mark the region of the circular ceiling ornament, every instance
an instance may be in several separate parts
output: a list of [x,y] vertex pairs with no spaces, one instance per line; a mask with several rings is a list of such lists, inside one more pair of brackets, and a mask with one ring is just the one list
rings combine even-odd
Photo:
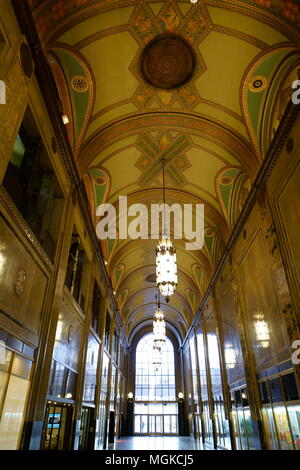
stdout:
[[215,235],[214,231],[209,228],[206,228],[204,232],[205,236],[208,237],[214,237]]
[[72,78],[71,83],[73,90],[79,93],[83,93],[87,91],[88,89],[88,83],[85,77],[83,76],[76,76]]
[[252,79],[249,85],[249,89],[253,92],[257,93],[261,92],[266,89],[267,85],[267,80],[265,77],[261,76],[257,76],[253,79]]
[[224,186],[229,186],[233,184],[233,178],[229,176],[223,176],[221,179],[221,184]]
[[100,177],[96,177],[94,180],[94,181],[97,185],[101,186],[105,184],[106,184],[106,182],[104,178]]
[[185,40],[182,36],[171,33],[165,33],[157,36],[147,44],[142,53],[141,62],[141,71],[144,78],[148,83],[157,88],[168,89],[172,89],[184,84],[192,77],[195,67],[195,55],[192,47],[189,42]]

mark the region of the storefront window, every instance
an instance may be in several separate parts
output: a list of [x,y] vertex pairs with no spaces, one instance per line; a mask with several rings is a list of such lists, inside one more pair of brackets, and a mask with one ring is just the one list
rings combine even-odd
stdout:
[[197,380],[198,376],[196,359],[195,342],[195,337],[193,336],[190,341],[190,348],[191,366],[192,370],[193,390],[193,400],[194,398],[193,410],[194,414],[199,412],[198,405],[198,384]]
[[85,378],[83,396],[83,402],[94,402],[95,398],[96,382],[96,377],[98,361],[99,345],[95,338],[91,335],[89,335],[88,347],[86,363]]
[[102,365],[101,389],[100,392],[99,413],[98,426],[97,424],[98,432],[98,449],[104,449],[106,442],[106,402],[107,396],[108,380],[109,362],[109,358],[104,351]]
[[290,402],[298,400],[299,398],[295,377],[293,371],[275,378],[267,380],[259,384],[261,395],[261,400],[264,404],[270,397],[267,392],[270,387],[271,393],[272,405],[269,407],[263,407],[262,412],[265,435],[268,449],[276,449],[289,450],[293,449],[300,450],[300,404],[291,405]]
[[51,373],[49,386],[48,395],[59,398],[65,398],[70,400],[74,400],[77,380],[77,374],[58,362],[53,359],[51,369]]
[[30,108],[27,108],[21,127],[17,136],[8,166],[2,183],[15,205],[26,221],[49,257],[53,261],[55,252],[55,248],[60,232],[60,223],[64,206],[64,197],[51,162]]
[[236,409],[232,411],[232,416],[234,431],[234,436],[237,450],[241,450],[241,443],[239,425],[238,418]]
[[5,362],[0,365],[0,450],[15,450],[19,448],[24,418],[26,401],[30,383],[29,383],[32,362],[9,350],[1,342],[0,348],[5,350]]
[[264,428],[265,430],[267,449],[271,450],[275,449],[275,450],[279,449],[279,446],[276,431],[274,419],[273,412],[271,408],[263,408],[262,412]]
[[295,405],[297,406],[288,406],[288,413],[291,426],[293,440],[294,440],[295,449],[300,451],[300,405]]
[[110,410],[113,411],[115,410],[115,394],[116,376],[116,368],[113,364],[112,366],[111,376],[110,387],[111,385],[110,395]]
[[278,432],[279,440],[281,449],[284,450],[293,450],[293,445],[292,436],[289,425],[288,418],[285,406],[275,406],[274,409],[275,420]]

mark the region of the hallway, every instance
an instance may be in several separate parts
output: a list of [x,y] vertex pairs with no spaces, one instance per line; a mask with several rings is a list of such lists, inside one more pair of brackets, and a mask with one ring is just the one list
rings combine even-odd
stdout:
[[0,0],[0,450],[40,451],[155,451],[240,450],[300,450],[300,0]]
[[120,451],[127,450],[144,450],[148,451],[155,450],[175,451],[180,450],[213,450],[208,444],[204,447],[199,441],[191,437],[165,436],[134,436],[132,437],[124,438],[115,441],[115,443],[108,446],[108,450],[116,450]]

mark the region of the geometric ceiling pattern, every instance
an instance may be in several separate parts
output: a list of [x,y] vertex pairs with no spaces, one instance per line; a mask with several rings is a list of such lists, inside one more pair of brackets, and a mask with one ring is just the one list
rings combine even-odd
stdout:
[[[56,82],[63,110],[70,120],[67,130],[79,173],[85,184],[95,225],[97,206],[102,202],[113,203],[117,209],[120,194],[128,196],[128,203],[162,203],[162,183],[161,158],[165,158],[167,202],[183,204],[201,203],[205,205],[205,242],[202,251],[186,251],[184,240],[176,240],[179,279],[178,288],[168,304],[163,302],[168,327],[183,338],[201,301],[235,224],[288,101],[286,90],[287,77],[299,77],[300,21],[300,1],[200,0],[194,5],[190,1],[86,0],[30,0],[38,32]],[[128,240],[102,242],[102,248],[123,321],[129,335],[151,321],[155,305],[155,240]],[[181,86],[171,89],[155,88],[146,81],[141,71],[141,58],[145,46],[156,37],[167,33],[179,35],[192,46],[195,58],[195,68],[192,77]],[[267,108],[270,119],[265,120],[264,112]]]

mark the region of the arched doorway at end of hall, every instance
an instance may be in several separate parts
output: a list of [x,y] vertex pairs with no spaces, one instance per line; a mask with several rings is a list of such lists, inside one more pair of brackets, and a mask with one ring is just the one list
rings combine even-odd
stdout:
[[150,333],[143,336],[136,345],[135,366],[135,389],[133,411],[133,433],[136,435],[178,435],[178,404],[176,398],[176,382],[174,348],[170,338],[167,338],[162,349],[162,364],[158,367],[153,364],[153,335]]

